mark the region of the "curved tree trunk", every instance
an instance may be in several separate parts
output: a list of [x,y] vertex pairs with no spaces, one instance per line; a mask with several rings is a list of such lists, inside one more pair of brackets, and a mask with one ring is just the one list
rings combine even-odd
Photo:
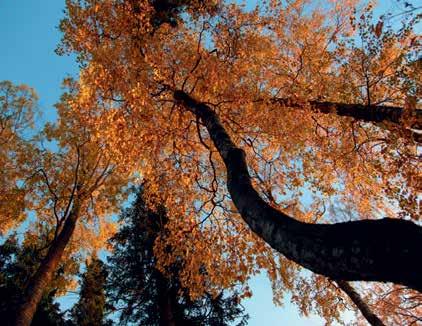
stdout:
[[16,318],[14,325],[19,326],[30,326],[38,305],[56,270],[61,260],[64,251],[74,231],[77,220],[79,216],[79,208],[76,206],[67,218],[60,233],[50,246],[46,256],[41,263],[37,271],[31,279],[26,289],[20,304],[17,309]]
[[327,224],[313,224],[301,222],[270,206],[263,200],[252,186],[244,152],[233,143],[214,111],[207,105],[198,101],[183,91],[178,90],[173,93],[175,101],[180,105],[201,119],[206,127],[213,142],[225,163],[227,171],[227,186],[232,199],[242,217],[252,230],[272,247],[283,255],[315,273],[337,280],[357,280],[391,282],[402,284],[422,292],[422,264],[420,264],[422,243],[422,228],[409,221],[387,218],[376,220],[363,220],[343,223]]
[[336,281],[337,284],[342,291],[347,294],[347,295],[351,300],[357,307],[364,317],[369,323],[370,325],[375,326],[385,326],[385,324],[374,314],[369,306],[365,303],[361,297],[356,291],[348,282],[344,281]]

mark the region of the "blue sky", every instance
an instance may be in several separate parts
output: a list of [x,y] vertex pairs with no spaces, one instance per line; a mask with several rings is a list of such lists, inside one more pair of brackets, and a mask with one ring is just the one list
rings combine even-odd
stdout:
[[[29,0],[0,0],[0,40],[2,48],[0,52],[0,80],[9,80],[17,84],[23,83],[35,88],[39,96],[39,106],[43,114],[43,121],[55,119],[54,103],[58,101],[61,93],[61,80],[68,75],[78,76],[78,68],[73,56],[60,57],[55,54],[54,50],[60,39],[60,34],[57,27],[60,19],[63,15],[64,0],[45,0],[41,1]],[[275,307],[272,302],[272,293],[269,281],[263,276],[259,276],[250,281],[254,296],[243,303],[251,317],[249,325],[265,325],[269,326],[278,325],[304,326],[309,325],[323,325],[323,321],[319,317],[306,318],[300,317],[298,311],[287,301],[283,308]],[[75,295],[70,295],[63,301],[67,307],[75,299]]]

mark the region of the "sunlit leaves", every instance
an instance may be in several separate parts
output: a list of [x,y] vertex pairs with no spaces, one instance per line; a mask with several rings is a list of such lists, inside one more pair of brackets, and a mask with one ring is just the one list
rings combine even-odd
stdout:
[[[156,249],[162,266],[169,265],[178,255],[190,262],[181,273],[181,281],[190,285],[193,297],[203,291],[203,275],[199,271],[204,265],[215,288],[245,281],[260,269],[266,269],[274,282],[293,291],[306,290],[308,285],[293,286],[296,267],[285,267],[269,248],[249,232],[235,211],[225,188],[226,170],[201,123],[173,102],[172,91],[182,89],[213,108],[236,143],[245,150],[255,186],[267,201],[280,209],[293,212],[298,219],[329,222],[344,220],[390,216],[416,218],[418,214],[416,171],[419,166],[417,144],[409,135],[409,128],[414,125],[416,103],[412,102],[419,76],[413,69],[412,56],[419,46],[412,33],[415,20],[409,20],[398,30],[381,21],[373,22],[371,8],[364,8],[362,13],[353,12],[354,1],[321,4],[308,1],[267,1],[249,12],[234,3],[221,3],[217,10],[193,12],[201,2],[183,3],[183,8],[176,7],[168,12],[161,12],[148,1],[68,1],[67,16],[61,25],[64,34],[62,50],[77,52],[82,68],[79,83],[72,84],[77,98],[71,98],[62,114],[72,115],[93,140],[102,144],[111,158],[125,169],[148,181],[147,192],[158,197],[169,210],[168,233],[175,248],[170,254],[158,243]],[[308,100],[371,104],[380,103],[399,104],[410,103],[409,116],[394,127],[315,113],[308,104]],[[321,290],[306,296],[308,302],[320,299],[330,291]],[[274,99],[289,99],[300,104],[296,108],[278,104]],[[316,289],[321,289],[323,280],[311,279]],[[320,312],[327,317],[331,308],[321,307]],[[330,312],[332,318],[338,315],[338,310]]]
[[36,111],[37,97],[34,90],[24,85],[14,85],[8,81],[2,81],[0,84],[0,163],[1,167],[0,174],[0,233],[6,232],[4,231],[22,221],[25,216],[25,211],[26,179],[30,177],[30,172],[27,167],[26,156],[31,150],[31,146],[26,142],[26,138],[30,137]]

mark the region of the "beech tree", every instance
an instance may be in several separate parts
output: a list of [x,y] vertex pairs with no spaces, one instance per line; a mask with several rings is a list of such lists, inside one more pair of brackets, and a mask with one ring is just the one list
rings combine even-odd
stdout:
[[[85,118],[85,124],[97,138],[107,143],[115,156],[127,159],[127,164],[151,182],[148,191],[161,194],[171,217],[176,210],[185,212],[185,219],[170,219],[169,227],[175,248],[171,254],[158,246],[160,264],[167,267],[181,254],[192,263],[182,274],[181,283],[189,286],[194,296],[202,292],[203,277],[198,266],[203,266],[214,283],[223,287],[235,281],[244,281],[264,267],[272,280],[277,302],[284,290],[301,291],[323,287],[328,281],[317,277],[303,277],[297,264],[318,274],[340,281],[370,281],[393,282],[421,291],[420,248],[422,244],[418,195],[420,170],[418,137],[421,117],[419,106],[421,66],[417,56],[421,44],[413,28],[419,17],[412,11],[396,30],[385,18],[374,23],[370,5],[354,13],[355,1],[344,1],[318,6],[313,1],[267,1],[249,11],[233,2],[166,2],[172,9],[166,17],[166,7],[157,6],[155,1],[86,1],[67,1],[66,17],[61,24],[64,35],[59,53],[76,52],[82,65],[79,87],[82,102],[73,112]],[[335,305],[338,292],[328,284],[320,313],[329,319],[335,319],[344,305]],[[295,296],[304,313],[313,309],[308,295]]]
[[[15,325],[30,325],[39,304],[50,284],[53,276],[57,270],[64,255],[83,250],[89,251],[102,247],[104,242],[116,230],[109,214],[118,209],[118,203],[125,198],[125,186],[130,179],[126,169],[120,169],[107,152],[105,144],[92,140],[90,135],[77,118],[67,109],[68,103],[76,104],[79,96],[72,92],[72,80],[65,80],[70,92],[64,94],[62,100],[57,106],[60,117],[54,125],[46,125],[44,130],[28,139],[21,139],[23,145],[14,147],[15,154],[8,153],[20,173],[4,180],[24,190],[22,195],[23,209],[32,211],[35,217],[34,230],[47,229],[44,255],[36,270],[28,279],[16,309]],[[25,99],[18,98],[15,102],[5,101],[3,108],[13,113],[14,105],[26,105]],[[5,142],[1,149],[8,152],[9,143]],[[1,209],[0,216],[7,217],[8,211]],[[12,202],[9,208],[21,207]],[[25,169],[18,167],[21,162]],[[14,223],[23,220],[15,219]],[[16,202],[21,199],[17,195]]]

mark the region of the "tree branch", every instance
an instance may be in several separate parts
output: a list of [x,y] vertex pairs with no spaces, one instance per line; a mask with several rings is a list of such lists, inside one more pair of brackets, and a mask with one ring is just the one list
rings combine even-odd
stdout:
[[226,166],[228,190],[237,209],[244,220],[254,232],[276,250],[288,258],[318,274],[337,280],[356,280],[390,282],[402,284],[422,292],[422,265],[417,263],[421,260],[422,237],[422,228],[410,221],[388,218],[377,220],[364,220],[331,224],[314,224],[301,222],[270,206],[263,200],[252,186],[244,151],[235,145],[221,123],[215,112],[207,105],[198,101],[183,91],[177,90],[173,93],[174,100],[185,109],[199,117],[207,129]]
[[386,326],[372,311],[369,306],[365,303],[361,297],[357,292],[348,282],[344,281],[336,281],[338,286],[350,299],[356,306],[370,325],[375,326]]
[[[351,117],[357,120],[369,122],[389,122],[398,124],[403,114],[403,108],[395,106],[375,105],[353,104],[340,103],[324,101],[309,101],[308,103],[312,109],[320,113],[327,114],[335,114],[339,116]],[[278,104],[289,107],[298,108],[303,107],[304,103],[300,103],[293,100],[282,98],[274,98],[269,100],[271,103]],[[417,119],[422,119],[422,110],[415,110]]]

